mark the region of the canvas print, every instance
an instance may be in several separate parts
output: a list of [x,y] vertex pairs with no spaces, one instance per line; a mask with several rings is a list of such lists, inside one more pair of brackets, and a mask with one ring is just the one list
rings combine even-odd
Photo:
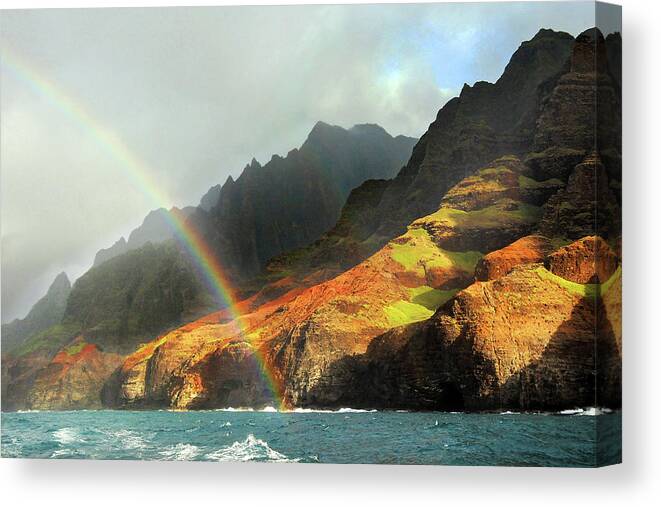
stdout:
[[25,10],[0,11],[2,228],[2,458],[35,458],[592,467],[621,462],[622,258],[621,8],[593,2],[468,3]]

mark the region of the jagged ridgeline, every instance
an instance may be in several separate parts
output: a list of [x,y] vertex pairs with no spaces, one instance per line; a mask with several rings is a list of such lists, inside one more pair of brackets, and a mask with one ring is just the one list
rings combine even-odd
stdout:
[[[199,206],[172,210],[202,233],[234,282],[254,287],[249,281],[272,256],[313,241],[334,224],[351,189],[370,178],[388,178],[394,176],[409,158],[417,139],[399,135],[394,138],[378,125],[364,124],[347,129],[318,122],[300,148],[292,150],[286,157],[275,156],[263,167],[253,159],[235,182],[230,176],[225,184],[212,187],[202,198]],[[111,246],[98,252],[92,269],[78,279],[69,298],[70,285],[55,301],[54,292],[63,273],[49,291],[49,295],[37,304],[27,317],[2,326],[3,356],[8,357],[40,354],[50,356],[80,333],[107,352],[127,353],[164,330],[189,321],[218,308],[195,264],[173,238],[172,224],[165,209],[157,209],[148,214],[141,225],[130,234],[127,241],[123,236]]]
[[[64,317],[48,350],[30,345],[3,363],[3,374],[12,388],[11,407],[72,408],[84,406],[201,408],[266,405],[275,393],[284,406],[438,409],[551,409],[620,405],[621,313],[620,201],[621,167],[620,35],[589,30],[577,37],[542,29],[533,39],[520,45],[497,83],[478,82],[444,105],[399,172],[394,147],[406,142],[369,125],[346,131],[318,124],[302,148],[261,167],[253,162],[239,178],[211,191],[188,217],[230,267],[246,298],[233,309],[242,314],[240,326],[226,310],[194,317],[209,304],[174,242],[156,248],[171,253],[149,269],[132,264],[123,275],[134,282],[125,286],[101,270],[143,251],[134,250],[98,265],[74,285]],[[93,303],[96,285],[120,290],[99,311]],[[394,150],[366,160],[377,137]],[[151,307],[154,299],[167,300],[172,313]],[[375,171],[391,160],[390,174]],[[367,145],[357,141],[369,133]],[[360,166],[360,178],[350,180]]]

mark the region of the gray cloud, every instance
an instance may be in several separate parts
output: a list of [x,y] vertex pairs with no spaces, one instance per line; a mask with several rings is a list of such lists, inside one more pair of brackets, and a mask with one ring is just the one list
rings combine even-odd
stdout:
[[[558,4],[543,3],[207,8],[46,10],[3,12],[0,27],[0,48],[30,66],[39,77],[48,80],[96,120],[94,124],[110,131],[148,166],[164,205],[195,204],[208,187],[238,173],[253,156],[262,161],[300,145],[317,119],[347,127],[360,122],[377,122],[393,134],[422,135],[438,110],[466,82],[496,79],[521,41],[531,38],[541,26],[577,33],[594,23],[594,5],[587,2]],[[75,277],[91,265],[94,253],[137,225],[156,202],[141,188],[95,140],[93,126],[82,126],[5,67],[1,76],[2,260],[2,321],[24,314],[58,271],[65,269]]]

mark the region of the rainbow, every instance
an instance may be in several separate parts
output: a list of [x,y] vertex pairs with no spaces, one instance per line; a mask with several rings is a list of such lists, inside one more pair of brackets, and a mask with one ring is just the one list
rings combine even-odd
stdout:
[[[0,56],[0,67],[70,119],[83,131],[110,157],[116,161],[118,167],[132,184],[146,197],[151,207],[168,209],[173,201],[161,190],[153,177],[155,171],[135,154],[118,135],[106,127],[89,113],[80,102],[76,101],[57,85],[36,70],[5,45]],[[233,323],[242,336],[248,336],[230,283],[223,267],[201,235],[175,207],[165,213],[166,219],[176,239],[194,262],[195,269],[205,281],[219,307],[225,306]],[[256,356],[266,383],[280,411],[284,408],[282,399],[276,378],[261,353],[256,348]]]

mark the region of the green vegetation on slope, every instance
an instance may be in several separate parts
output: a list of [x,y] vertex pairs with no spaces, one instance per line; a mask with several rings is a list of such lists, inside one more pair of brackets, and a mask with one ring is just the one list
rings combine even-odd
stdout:
[[426,286],[409,289],[411,296],[411,302],[423,306],[428,309],[434,311],[454,296],[458,291],[458,289],[441,290]]
[[402,300],[384,308],[384,312],[388,320],[389,326],[396,327],[420,321],[425,320],[432,316],[434,312],[420,305]]
[[388,320],[389,326],[396,327],[420,321],[425,320],[432,316],[437,309],[455,295],[458,290],[440,290],[425,286],[409,289],[411,296],[411,301],[400,300],[384,308],[384,312]]
[[621,274],[621,267],[619,267],[607,281],[602,284],[582,284],[565,279],[549,271],[543,267],[538,267],[534,271],[543,279],[551,281],[562,287],[572,294],[591,299],[595,299],[605,294],[612,286]]
[[65,348],[64,351],[66,354],[72,356],[76,354],[80,353],[87,344],[86,342],[82,341],[80,341]]
[[64,324],[58,324],[51,327],[30,337],[20,346],[15,351],[17,356],[27,355],[36,352],[47,354],[52,354],[59,350],[76,336],[80,331],[80,327],[75,323],[68,323]]
[[463,252],[454,252],[441,249],[434,243],[426,230],[422,228],[412,228],[400,239],[405,242],[391,242],[391,257],[406,269],[412,271],[424,271],[424,267],[431,268],[435,267],[448,268],[453,268],[468,272],[474,271],[475,266],[482,256],[480,252],[473,251]]
[[524,223],[534,223],[538,221],[542,214],[541,208],[522,202],[503,200],[497,204],[472,211],[466,211],[444,207],[432,214],[419,220],[420,223],[439,222],[450,227],[465,228],[495,228],[515,222]]
[[138,343],[151,338],[168,327],[179,323],[210,307],[210,299],[204,286],[198,279],[189,261],[173,241],[154,245],[149,243],[143,247],[111,259],[85,273],[73,286],[63,322],[79,323],[89,341],[120,350],[132,350]]

